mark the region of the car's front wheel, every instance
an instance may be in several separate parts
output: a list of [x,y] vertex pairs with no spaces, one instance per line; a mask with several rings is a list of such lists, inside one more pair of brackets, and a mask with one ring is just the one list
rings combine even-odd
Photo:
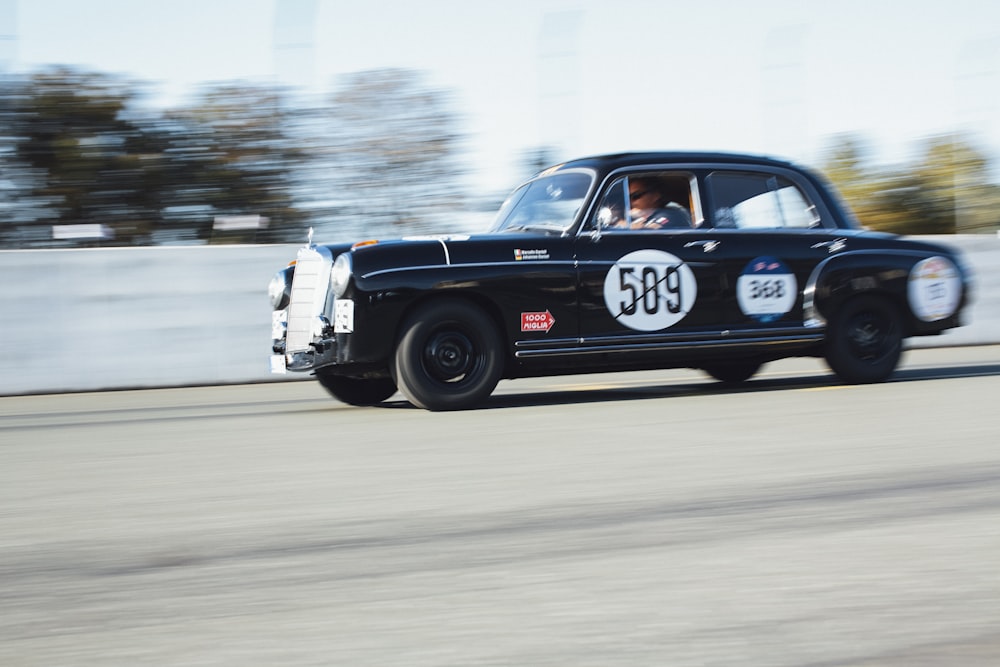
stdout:
[[885,298],[873,295],[861,295],[846,302],[830,321],[825,344],[825,355],[828,365],[843,382],[854,384],[881,382],[893,373],[901,357],[903,335],[901,318],[895,305]]
[[390,377],[378,378],[358,378],[335,374],[325,367],[316,371],[317,380],[333,397],[340,401],[351,405],[362,406],[375,405],[384,401],[393,395],[397,390],[396,384]]
[[474,406],[490,395],[501,377],[504,363],[502,346],[495,322],[480,308],[473,303],[457,299],[441,299],[417,309],[404,323],[397,345],[393,367],[393,376],[400,390],[415,406],[436,411],[465,409]]

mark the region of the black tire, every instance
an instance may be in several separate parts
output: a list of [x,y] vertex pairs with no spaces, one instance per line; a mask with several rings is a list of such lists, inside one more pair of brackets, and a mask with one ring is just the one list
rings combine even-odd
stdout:
[[369,406],[381,403],[396,393],[397,389],[395,384],[391,377],[377,378],[358,378],[334,374],[328,369],[320,369],[316,371],[316,376],[320,384],[336,399],[347,404],[359,406]]
[[903,329],[901,318],[895,305],[885,298],[873,295],[862,295],[851,299],[843,305],[830,321],[826,335],[825,356],[830,369],[845,383],[858,384],[881,382],[888,378],[896,368],[902,353]]
[[724,383],[733,385],[742,383],[748,380],[755,375],[762,365],[760,361],[746,360],[732,360],[712,363],[704,366],[703,370],[714,379]]
[[392,372],[398,388],[415,406],[434,411],[457,410],[473,407],[491,394],[502,375],[504,364],[502,344],[494,321],[479,307],[467,301],[456,299],[444,299],[434,301],[418,309],[404,324],[397,345]]

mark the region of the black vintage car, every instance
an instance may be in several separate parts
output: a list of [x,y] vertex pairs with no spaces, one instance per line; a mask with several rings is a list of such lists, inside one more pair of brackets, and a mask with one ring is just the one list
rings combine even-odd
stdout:
[[703,153],[633,153],[578,159],[547,169],[514,191],[502,206],[489,233],[327,245],[307,244],[289,267],[277,273],[268,288],[274,310],[272,371],[310,371],[336,399],[355,405],[377,404],[400,390],[413,405],[432,410],[469,409],[489,396],[500,379],[591,372],[693,367],[727,384],[746,381],[767,361],[793,356],[824,357],[835,374],[847,384],[884,381],[897,367],[904,337],[932,335],[959,325],[971,278],[954,250],[939,245],[863,230],[832,190],[818,175],[787,162],[750,155]]

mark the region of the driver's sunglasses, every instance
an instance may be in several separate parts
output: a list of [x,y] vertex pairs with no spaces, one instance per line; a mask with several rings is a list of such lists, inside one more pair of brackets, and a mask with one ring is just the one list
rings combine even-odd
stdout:
[[633,193],[630,193],[630,199],[635,200],[642,198],[644,196],[650,192],[648,191],[637,191]]

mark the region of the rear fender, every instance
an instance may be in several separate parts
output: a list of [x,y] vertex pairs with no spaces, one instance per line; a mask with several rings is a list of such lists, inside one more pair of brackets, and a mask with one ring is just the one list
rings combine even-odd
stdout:
[[911,270],[918,261],[927,257],[927,253],[902,250],[893,251],[879,250],[861,250],[833,255],[823,261],[814,269],[804,289],[804,306],[806,320],[815,325],[825,325],[847,300],[861,294],[875,294],[885,297],[895,304],[903,316],[906,331],[911,333],[918,324],[907,298],[908,282]]

